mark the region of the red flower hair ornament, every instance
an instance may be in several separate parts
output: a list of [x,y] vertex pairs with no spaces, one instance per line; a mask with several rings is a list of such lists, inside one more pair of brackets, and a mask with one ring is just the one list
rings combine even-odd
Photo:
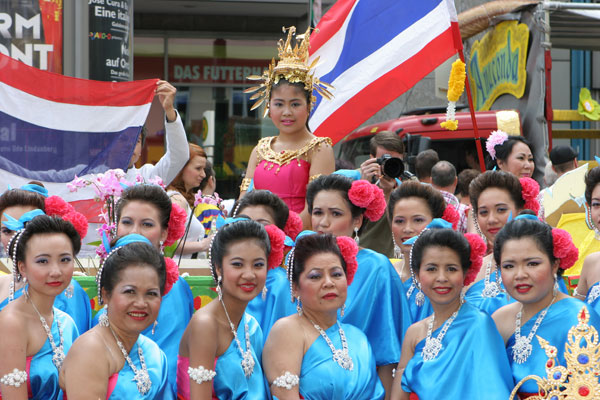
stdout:
[[358,251],[358,247],[355,241],[351,238],[344,236],[340,236],[336,238],[336,240],[341,254],[346,264],[346,271],[347,283],[349,286],[353,282],[354,276],[358,267],[356,258]]
[[377,221],[382,217],[385,211],[386,205],[385,196],[384,198],[383,190],[365,180],[357,180],[353,182],[348,194],[349,199],[352,204],[358,207],[365,209],[364,216],[371,221]]
[[267,261],[268,269],[278,268],[282,263],[284,255],[284,251],[285,233],[276,226],[274,225],[267,225],[265,228],[269,237],[271,249]]
[[442,216],[442,219],[452,224],[452,229],[456,230],[457,228],[460,217],[458,212],[453,205],[448,204],[445,209]]
[[520,183],[522,187],[522,196],[525,203],[524,208],[531,210],[537,215],[540,209],[540,205],[538,200],[539,192],[539,185],[536,181],[531,178],[524,177],[519,179]]
[[297,235],[301,232],[303,228],[303,224],[301,219],[299,215],[295,212],[289,209],[289,213],[287,221],[283,231],[289,237],[293,240],[296,240]]
[[87,235],[88,227],[88,220],[84,215],[76,211],[72,205],[60,197],[58,196],[50,196],[45,199],[45,206],[44,206],[46,215],[51,216],[58,216],[64,220],[71,223],[79,234],[81,241]]
[[483,261],[487,248],[486,244],[482,238],[476,234],[468,233],[464,235],[469,243],[470,247],[470,267],[467,272],[464,279],[464,285],[467,286],[474,282],[481,268]]
[[168,257],[164,257],[166,268],[166,276],[165,287],[163,296],[165,296],[172,288],[179,278],[179,269],[178,265],[172,258]]
[[168,226],[168,232],[167,237],[164,243],[165,247],[171,246],[173,244],[178,240],[183,237],[186,228],[187,214],[184,209],[177,204],[173,202],[170,214]]
[[565,270],[573,266],[578,259],[579,255],[578,248],[574,244],[571,235],[565,230],[557,228],[552,228],[553,246],[553,256],[560,261],[559,268]]

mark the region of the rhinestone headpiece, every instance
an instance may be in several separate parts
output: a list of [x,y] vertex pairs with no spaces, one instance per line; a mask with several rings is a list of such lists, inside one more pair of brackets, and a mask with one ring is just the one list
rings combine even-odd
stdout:
[[597,330],[589,324],[589,312],[584,305],[578,315],[579,323],[571,328],[568,332],[564,355],[568,367],[561,366],[557,359],[558,355],[557,348],[551,345],[538,335],[538,340],[548,359],[546,366],[547,377],[544,379],[537,376],[527,376],[520,381],[511,393],[510,400],[514,398],[519,388],[528,380],[535,380],[538,385],[538,394],[527,398],[533,400],[550,399],[554,400],[577,399],[595,399],[600,397],[600,384],[599,380],[600,370],[600,351],[599,336]]
[[[265,109],[263,117],[266,117],[269,109],[269,103],[272,87],[279,82],[282,78],[292,83],[303,83],[305,90],[312,92],[316,90],[320,95],[329,100],[333,98],[331,91],[333,87],[314,76],[314,69],[319,60],[319,56],[309,65],[310,32],[312,28],[309,27],[303,35],[296,35],[296,28],[292,26],[288,28],[283,27],[283,32],[288,31],[288,35],[286,40],[280,39],[278,43],[278,54],[279,60],[276,64],[274,59],[272,59],[268,69],[265,70],[261,76],[255,75],[251,75],[247,77],[248,80],[257,81],[261,81],[261,85],[248,88],[243,92],[248,93],[256,92],[249,100],[256,100],[251,110],[258,108],[261,104],[265,103]],[[311,110],[317,98],[311,94]],[[292,40],[294,37],[296,44],[292,47]]]

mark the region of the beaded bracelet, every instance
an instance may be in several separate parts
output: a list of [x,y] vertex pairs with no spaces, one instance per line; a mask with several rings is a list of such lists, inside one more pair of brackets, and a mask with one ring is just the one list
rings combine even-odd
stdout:
[[0,383],[9,386],[19,387],[27,381],[27,375],[26,371],[22,371],[15,368],[12,372],[5,375],[0,378]]
[[295,386],[299,385],[299,378],[297,375],[293,374],[288,371],[287,370],[284,374],[278,377],[273,381],[273,385],[277,387],[286,388],[284,389],[290,390]]
[[216,372],[212,370],[206,369],[202,365],[197,368],[188,367],[188,376],[198,384],[202,384],[204,382],[210,381],[216,376]]

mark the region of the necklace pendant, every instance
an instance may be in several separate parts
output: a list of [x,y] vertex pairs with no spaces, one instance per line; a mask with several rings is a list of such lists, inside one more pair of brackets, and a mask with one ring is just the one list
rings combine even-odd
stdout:
[[133,379],[136,383],[137,387],[139,393],[143,395],[147,394],[151,388],[152,384],[147,370],[143,368],[136,371]]
[[349,354],[347,350],[341,349],[337,349],[333,354],[333,360],[344,369],[351,371],[353,370],[353,361]]
[[61,345],[53,350],[52,362],[56,367],[59,371],[61,369],[65,356],[63,346]]
[[422,352],[422,357],[424,362],[430,361],[436,358],[438,354],[442,348],[441,340],[437,338],[432,337],[428,337]]
[[497,282],[485,282],[485,286],[482,292],[482,297],[488,298],[492,298],[498,296],[500,293],[500,288]]
[[255,363],[254,359],[250,350],[245,350],[247,351],[243,352],[242,367],[246,378],[248,378],[252,375],[255,364]]
[[515,344],[513,348],[513,361],[519,364],[524,363],[532,353],[532,346],[527,337],[525,336],[521,336],[516,339]]

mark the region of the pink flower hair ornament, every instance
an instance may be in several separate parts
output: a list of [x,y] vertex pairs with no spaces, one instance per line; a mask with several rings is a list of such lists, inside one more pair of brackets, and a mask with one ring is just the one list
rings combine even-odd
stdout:
[[293,240],[296,240],[296,238],[303,228],[303,224],[301,219],[299,215],[295,212],[289,209],[289,213],[287,221],[283,231],[289,237]]
[[173,203],[169,219],[168,228],[168,232],[167,237],[164,243],[165,247],[171,246],[184,235],[186,227],[187,214],[177,203]]
[[458,212],[453,205],[448,204],[445,209],[442,216],[442,219],[452,224],[452,229],[456,230],[459,222],[460,216]]
[[168,257],[164,257],[166,269],[166,276],[165,287],[163,296],[167,295],[179,278],[179,269],[178,265],[172,258]]
[[371,221],[377,221],[383,216],[386,206],[385,198],[382,190],[374,184],[372,184],[365,180],[357,180],[352,183],[352,185],[348,193],[348,197],[351,203],[356,206],[365,209],[364,216]]
[[269,252],[267,263],[268,269],[273,269],[279,267],[282,263],[284,256],[284,251],[285,233],[276,226],[274,225],[267,225],[265,228],[269,237],[271,249],[270,254]]
[[464,285],[467,286],[474,282],[480,270],[483,263],[483,258],[485,255],[487,248],[485,241],[477,234],[468,233],[464,235],[469,243],[471,252],[470,255],[470,261],[471,265],[466,274],[464,280]]
[[522,197],[525,202],[524,209],[528,209],[533,211],[537,215],[540,209],[540,205],[538,200],[539,192],[539,185],[536,181],[531,178],[525,177],[519,179],[520,183],[522,187]]
[[347,284],[350,285],[352,284],[358,265],[356,258],[358,251],[358,247],[356,243],[352,238],[344,236],[340,236],[336,238],[336,240],[341,254],[346,264],[346,270]]
[[491,158],[495,160],[496,158],[496,154],[495,147],[502,144],[508,140],[508,134],[500,130],[496,130],[491,133],[486,142],[486,149]]
[[84,215],[76,211],[74,207],[59,196],[50,196],[45,199],[45,213],[49,216],[60,216],[62,219],[71,223],[79,234],[81,241],[87,235],[88,227],[88,220]]
[[563,270],[566,270],[572,267],[578,259],[579,255],[579,250],[574,244],[571,235],[565,230],[557,228],[552,228],[553,246],[553,256],[560,261],[559,268]]

